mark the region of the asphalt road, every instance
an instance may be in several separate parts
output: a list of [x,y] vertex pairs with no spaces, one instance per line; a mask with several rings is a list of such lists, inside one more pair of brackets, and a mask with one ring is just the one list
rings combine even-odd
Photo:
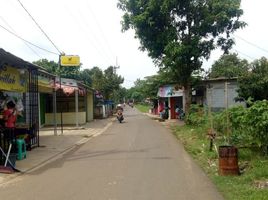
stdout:
[[157,121],[152,120],[146,116],[131,108],[126,108],[124,112],[125,120],[121,125],[116,120],[111,127],[99,136],[93,138],[86,143],[59,157],[52,162],[34,171],[19,177],[7,184],[0,187],[0,199],[7,200],[89,200],[204,200],[219,200],[223,199],[212,184],[201,170],[191,159],[177,140],[168,130]]

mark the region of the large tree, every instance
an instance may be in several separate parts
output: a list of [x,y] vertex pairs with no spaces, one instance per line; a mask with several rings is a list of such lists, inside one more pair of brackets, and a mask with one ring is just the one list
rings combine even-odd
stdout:
[[110,99],[113,95],[113,93],[120,89],[120,85],[124,82],[124,78],[116,73],[115,68],[116,67],[111,66],[104,70],[103,77],[104,78],[103,81],[104,84],[102,89],[103,95],[104,95],[106,99]]
[[250,70],[238,79],[239,87],[238,91],[239,97],[240,97],[246,100],[251,97],[254,101],[258,100],[262,100],[264,99],[268,100],[268,61],[267,59],[263,57],[263,58],[253,61],[250,66]]
[[211,71],[209,74],[209,78],[214,78],[223,77],[230,78],[235,77],[239,77],[248,72],[249,68],[249,64],[247,60],[243,59],[240,59],[236,53],[231,53],[233,54],[226,54],[222,55],[217,61],[216,60],[212,66]]
[[191,77],[193,73],[201,68],[203,60],[209,58],[212,50],[219,47],[226,53],[234,43],[234,40],[229,36],[236,30],[246,25],[244,22],[239,21],[239,17],[244,13],[240,8],[240,0],[119,0],[118,7],[125,12],[122,23],[123,32],[133,27],[135,31],[135,37],[139,38],[142,50],[147,50],[150,57],[154,59],[155,63],[162,69],[168,69],[169,72],[177,77],[177,82],[179,82],[184,86],[186,102],[186,112],[188,111],[191,101]]

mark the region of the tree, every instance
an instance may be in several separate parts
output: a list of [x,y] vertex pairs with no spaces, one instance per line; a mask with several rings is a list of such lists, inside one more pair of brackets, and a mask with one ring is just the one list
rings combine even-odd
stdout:
[[100,91],[104,97],[105,99],[109,99],[115,96],[113,93],[120,89],[120,85],[124,82],[124,80],[120,75],[116,74],[116,71],[115,71],[113,66],[111,66],[109,67],[103,71],[99,68],[98,67],[94,67],[91,69],[86,71],[87,75],[85,74],[83,75],[87,77],[88,81],[90,79],[86,76],[90,76],[91,78],[92,84],[91,86],[95,89]]
[[80,71],[79,75],[80,79],[82,79],[83,82],[88,86],[92,87],[92,81],[93,83],[92,78],[92,73],[90,69],[85,69],[81,71]]
[[53,61],[49,61],[46,59],[39,59],[41,60],[34,61],[33,64],[43,67],[45,69],[50,73],[54,74],[58,74],[59,70],[58,64],[57,63]]
[[58,63],[57,63],[54,61],[49,61],[46,59],[41,59],[37,61],[34,61],[33,64],[35,64],[44,68],[49,72],[51,73],[59,76],[59,75],[64,78],[68,78],[75,79],[79,80],[79,73],[80,67],[74,67],[70,66],[66,67],[59,67]]
[[112,65],[105,70],[103,75],[104,75],[103,79],[104,83],[102,90],[103,94],[107,100],[108,99],[111,98],[113,94],[116,90],[120,89],[120,85],[124,82],[124,78],[119,75],[117,75],[114,67]]
[[214,63],[212,66],[211,71],[209,74],[209,78],[214,78],[223,77],[230,78],[235,77],[239,77],[246,73],[249,69],[249,65],[248,61],[244,59],[240,59],[236,53],[232,53],[234,54],[225,54],[220,57],[220,59],[215,62]]
[[121,86],[120,85],[119,89],[114,91],[111,98],[117,103],[121,103],[125,101],[123,100],[127,101],[126,97],[127,93],[127,89]]
[[234,42],[230,35],[236,30],[245,26],[244,22],[239,21],[239,17],[244,13],[240,8],[240,0],[161,0],[150,0],[146,1],[142,0],[119,0],[118,7],[125,12],[122,23],[123,32],[133,27],[135,31],[135,37],[139,38],[141,45],[141,50],[147,50],[149,55],[161,69],[165,69],[177,77],[177,82],[181,83],[184,87],[186,102],[186,112],[188,112],[191,101],[191,79],[192,73],[201,68],[203,60],[209,58],[211,51],[220,46],[224,52],[228,52]]
[[239,97],[240,97],[247,100],[247,99],[251,97],[254,101],[261,100],[265,99],[268,100],[268,61],[265,57],[260,58],[262,59],[256,60],[251,64],[251,69],[246,73],[238,79],[239,88],[238,91]]

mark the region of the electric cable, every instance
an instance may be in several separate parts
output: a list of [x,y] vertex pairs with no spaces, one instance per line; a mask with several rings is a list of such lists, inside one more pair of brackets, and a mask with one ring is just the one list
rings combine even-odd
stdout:
[[265,49],[251,42],[250,42],[243,38],[239,36],[235,35],[234,36],[243,41],[251,45],[252,46],[253,46],[267,53],[268,53],[268,50]]
[[85,24],[91,34],[95,39],[98,43],[99,46],[100,44],[101,48],[102,46],[103,52],[107,58],[108,60],[109,58],[110,62],[114,62],[113,61],[109,55],[110,54],[107,54],[105,46],[104,47],[102,41],[101,43],[99,39],[94,32],[95,31],[92,31],[91,27],[87,20],[85,20],[85,18],[82,12],[79,11],[77,12],[82,20]]
[[55,44],[49,37],[37,22],[33,17],[24,6],[21,2],[20,0],[17,0],[22,7],[27,13],[30,17],[35,23],[37,26],[46,37],[57,50],[61,56],[62,53],[59,49]]
[[[29,44],[24,41],[23,41],[26,46],[35,54],[41,59],[43,58],[29,45]],[[15,33],[16,32],[5,19],[1,16],[0,17],[2,20],[9,28],[10,29]]]
[[81,25],[81,20],[78,20],[76,17],[71,11],[65,3],[64,5],[65,9],[69,14],[75,23],[81,31],[82,32],[83,32],[86,37],[86,38],[92,45],[97,51],[99,55],[103,58],[103,61],[104,59],[109,66],[110,61],[108,61],[106,56],[103,56],[102,51],[100,51],[100,50],[95,43],[89,36],[89,35],[85,29],[83,25]]
[[2,28],[11,34],[27,43],[35,47],[47,52],[55,55],[59,55],[59,54],[48,50],[38,46],[28,41],[16,34],[11,31],[0,24],[1,29]]
[[235,51],[239,54],[241,54],[253,60],[254,60],[256,59],[252,57],[236,49],[233,50]]
[[113,57],[115,57],[115,55],[114,55],[112,50],[111,49],[109,42],[106,37],[101,27],[99,22],[98,21],[96,16],[94,12],[91,8],[88,1],[86,0],[86,5],[93,17],[95,22],[96,22],[98,29],[99,29],[102,36],[105,41],[105,42],[107,45],[108,49]]

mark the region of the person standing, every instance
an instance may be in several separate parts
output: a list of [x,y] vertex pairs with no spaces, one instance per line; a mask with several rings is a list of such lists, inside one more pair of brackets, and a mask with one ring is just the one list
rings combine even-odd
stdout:
[[16,143],[15,129],[15,125],[17,118],[17,111],[15,107],[16,107],[15,103],[12,101],[8,101],[6,105],[7,109],[5,109],[3,113],[3,117],[5,124],[4,137],[6,142],[10,144],[13,144],[11,150],[12,153],[16,153],[17,152]]
[[13,101],[9,101],[6,106],[8,107],[6,108],[8,109],[4,110],[3,114],[3,118],[5,122],[5,127],[8,128],[15,128],[15,124],[17,119],[17,112],[15,108],[16,105],[15,104]]

